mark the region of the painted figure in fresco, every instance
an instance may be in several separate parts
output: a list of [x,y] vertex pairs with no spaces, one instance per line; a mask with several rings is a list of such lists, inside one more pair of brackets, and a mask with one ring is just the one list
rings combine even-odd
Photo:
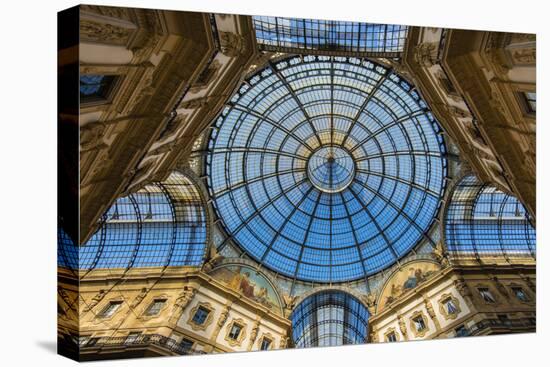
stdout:
[[233,274],[232,278],[227,282],[230,288],[235,290],[242,294],[246,297],[251,299],[271,309],[274,306],[272,301],[269,299],[269,295],[268,288],[257,283],[257,279],[253,277],[249,271],[242,271],[242,268],[238,268]]
[[237,270],[237,271],[231,279],[229,283],[229,287],[232,289],[237,291],[241,289],[240,288],[241,281],[243,277],[239,270]]
[[419,282],[419,278],[421,278],[422,270],[418,269],[410,268],[409,270],[410,274],[406,281],[404,282],[403,287],[406,290],[415,288]]
[[254,299],[259,303],[269,308],[271,308],[274,306],[269,302],[268,297],[268,291],[266,287],[261,287],[260,289],[255,295]]
[[245,272],[243,277],[241,279],[239,288],[243,295],[244,295],[249,298],[254,298],[254,294],[255,288],[254,284],[251,283],[250,278],[250,274],[249,272]]

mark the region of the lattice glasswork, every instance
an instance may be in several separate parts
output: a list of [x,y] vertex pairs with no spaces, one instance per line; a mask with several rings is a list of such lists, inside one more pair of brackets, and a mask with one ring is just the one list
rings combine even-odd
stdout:
[[289,18],[262,16],[252,16],[258,44],[262,50],[303,53],[309,51],[314,53],[329,52],[333,55],[338,52],[345,53],[352,53],[356,56],[374,56],[395,57],[399,56],[403,50],[408,30],[407,26],[363,23],[358,22]]
[[481,182],[473,174],[465,177],[455,187],[446,215],[445,230],[447,249],[452,255],[459,257],[490,257],[494,256],[499,257],[530,256],[535,257],[536,251],[535,241],[536,237],[535,230],[529,221],[528,214],[523,206],[517,199]]
[[331,282],[349,281],[373,274],[389,266],[406,254],[423,238],[430,241],[427,233],[439,208],[446,177],[445,147],[439,126],[416,90],[391,70],[369,61],[354,58],[307,56],[289,58],[270,65],[245,81],[227,105],[214,125],[209,143],[207,161],[208,184],[218,214],[228,234],[251,256],[264,265],[281,274],[306,281]]
[[114,81],[115,77],[111,75],[93,75],[87,74],[85,75],[81,75],[80,80],[80,96],[81,102],[87,102],[99,100],[106,99]]
[[75,269],[90,270],[96,268],[118,268],[174,266],[196,266],[201,264],[206,252],[206,214],[198,190],[190,180],[181,173],[173,172],[166,181],[147,186],[137,192],[121,198],[104,214],[102,227],[82,246],[78,248],[63,230],[59,228],[58,257],[59,266]]
[[292,326],[292,336],[294,344],[297,348],[320,346],[332,346],[365,343],[367,336],[369,314],[366,308],[354,297],[344,292],[338,291],[321,291],[308,297],[295,308],[291,316]]

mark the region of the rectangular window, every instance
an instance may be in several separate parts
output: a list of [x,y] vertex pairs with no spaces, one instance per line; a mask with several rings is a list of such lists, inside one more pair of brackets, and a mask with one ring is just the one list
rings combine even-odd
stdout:
[[426,325],[424,321],[424,318],[420,316],[418,316],[413,319],[417,331],[420,332],[426,329]]
[[467,328],[463,325],[462,325],[455,329],[456,335],[458,337],[462,337],[469,336],[469,332]]
[[483,300],[488,303],[496,303],[496,301],[494,297],[488,288],[478,288],[479,293]]
[[146,312],[146,315],[149,316],[157,315],[160,311],[161,309],[164,305],[166,301],[165,299],[157,299],[153,301],[153,302],[149,307]]
[[210,310],[202,306],[199,306],[192,319],[195,324],[199,325],[203,325],[205,322],[207,318],[210,313]]
[[86,103],[107,100],[113,84],[114,84],[115,76],[111,75],[99,75],[88,74],[80,76],[80,99],[81,103]]
[[119,309],[122,304],[122,301],[112,301],[100,312],[99,317],[103,318],[110,317]]
[[523,94],[529,110],[529,112],[536,113],[536,93],[534,92],[524,92]]
[[506,326],[510,326],[511,324],[510,320],[506,314],[499,314],[501,315],[497,315],[499,321],[500,321],[502,325]]
[[228,336],[229,336],[229,338],[234,340],[238,340],[240,334],[242,329],[242,326],[236,323],[235,322],[232,326]]
[[392,333],[387,334],[386,338],[387,342],[396,342],[397,340],[397,338],[395,332],[390,332]]
[[270,347],[272,343],[271,339],[264,337],[262,340],[262,342],[260,348],[262,350],[268,350]]
[[527,302],[529,299],[526,294],[522,287],[512,287],[512,290],[518,300],[523,302]]
[[188,339],[184,338],[183,338],[180,343],[180,346],[184,353],[188,353],[192,350],[194,343],[194,342]]
[[456,305],[452,299],[450,298],[449,298],[444,301],[445,307],[446,310],[449,315],[457,314],[458,313],[458,309]]

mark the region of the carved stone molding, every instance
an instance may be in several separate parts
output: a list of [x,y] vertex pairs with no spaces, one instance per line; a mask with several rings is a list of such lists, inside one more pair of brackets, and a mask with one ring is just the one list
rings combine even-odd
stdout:
[[117,19],[131,20],[130,12],[130,8],[93,5],[80,5],[80,10],[101,15]]
[[363,302],[367,305],[367,308],[370,314],[373,315],[375,314],[376,306],[376,296],[372,293],[368,293],[367,295],[363,295],[362,298]]
[[135,297],[130,305],[130,310],[135,310],[141,303],[145,298],[147,295],[149,291],[150,290],[144,287],[145,288],[142,288],[139,294]]
[[80,31],[81,41],[90,41],[100,43],[105,43],[111,45],[125,45],[128,41],[132,30],[127,28],[122,27],[106,23],[95,22],[81,17],[80,22]]
[[204,107],[206,107],[209,103],[211,99],[211,97],[199,97],[201,98],[190,99],[192,100],[183,101],[179,106],[179,108],[186,109],[198,109]]
[[[450,293],[444,293],[444,295],[443,293],[438,301],[439,307],[439,309],[442,316],[447,320],[455,320],[461,312],[462,311],[460,307],[459,300]],[[454,313],[449,313],[446,307],[446,303],[449,299],[450,300],[452,301],[457,311]]]
[[433,66],[436,62],[437,48],[437,44],[433,42],[427,42],[425,43],[421,43],[414,48],[414,58],[416,62],[425,67],[429,67]]
[[231,310],[232,303],[230,301],[222,310],[218,319],[216,323],[216,327],[213,333],[212,334],[212,338],[210,338],[214,341],[216,340],[219,334],[219,333],[225,324],[228,318],[230,310]]
[[289,338],[288,336],[284,336],[280,338],[279,349],[286,349],[288,347],[289,343]]
[[197,292],[196,288],[186,286],[183,291],[179,294],[174,303],[171,315],[168,323],[177,323],[184,311],[187,306],[195,296]]
[[402,317],[403,316],[398,315],[397,317],[398,323],[401,333],[406,340],[407,337],[407,330],[405,322]]
[[189,90],[190,93],[197,93],[206,88],[216,77],[219,73],[220,67],[221,69],[221,64],[218,60],[214,59],[207,68],[204,69],[195,81],[192,86]]
[[258,337],[257,349],[260,350],[264,339],[268,338],[271,342],[269,347],[268,350],[272,350],[274,348],[274,344],[275,340],[272,334],[268,332],[267,333],[263,333],[261,337],[259,339]]
[[389,327],[384,334],[384,340],[385,342],[389,342],[389,334],[390,336],[393,332],[393,336],[394,335],[396,340],[394,341],[399,341],[399,335],[395,328],[393,327]]
[[249,340],[248,350],[251,351],[258,335],[260,323],[260,321],[258,318],[254,323],[251,330],[250,341]]
[[73,311],[76,311],[75,302],[76,304],[76,299],[72,299],[64,289],[60,287],[58,287],[58,294],[63,301],[64,301],[68,308],[69,309]]
[[223,31],[219,32],[220,40],[220,44],[221,52],[225,55],[230,57],[234,57],[238,56],[246,51],[245,41],[243,36],[235,33]]
[[526,48],[510,50],[510,54],[514,64],[517,65],[531,65],[536,64],[536,50],[533,46],[532,48]]
[[92,299],[83,310],[83,312],[88,312],[94,308],[99,302],[101,302],[108,292],[106,290],[102,289],[92,298]]
[[424,297],[423,300],[425,306],[428,314],[429,316],[432,320],[436,319],[436,314],[434,310],[433,306],[429,299],[426,297]]
[[371,343],[377,343],[379,342],[378,333],[379,332],[372,330],[369,334],[369,338]]
[[[247,325],[243,319],[239,318],[238,319],[234,319],[227,325],[226,330],[225,339],[231,347],[240,347],[246,335],[246,331]],[[233,325],[238,324],[241,328],[240,332],[236,339],[231,338],[229,335],[233,326]]]
[[444,247],[442,242],[441,241],[436,244],[436,246],[433,250],[432,254],[436,260],[436,261],[442,265],[442,267],[448,267],[449,265],[449,261]]
[[[428,332],[429,331],[428,320],[422,311],[415,311],[411,316],[409,320],[411,329],[415,337],[419,338],[423,338]],[[424,322],[425,328],[422,330],[417,330],[415,320],[418,318],[422,318],[423,322]]]
[[[198,302],[191,310],[189,314],[189,319],[188,317],[187,324],[195,331],[201,330],[205,330],[213,321],[214,307],[208,302]],[[200,307],[208,310],[209,312],[204,322],[200,324],[195,323],[193,319],[196,313]]]
[[469,287],[463,278],[459,278],[454,280],[454,285],[463,298],[467,299],[471,299],[472,295],[471,291]]

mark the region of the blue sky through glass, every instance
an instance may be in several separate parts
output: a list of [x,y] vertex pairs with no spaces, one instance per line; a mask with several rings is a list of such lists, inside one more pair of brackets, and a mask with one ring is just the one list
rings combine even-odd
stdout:
[[164,182],[149,185],[135,193],[118,199],[104,215],[102,227],[82,246],[78,247],[62,228],[58,228],[58,266],[87,270],[98,268],[117,269],[127,269],[133,267],[194,266],[202,264],[206,250],[206,221],[204,208],[197,189],[189,179],[178,172],[174,172]]
[[362,53],[373,55],[377,53],[402,53],[409,27],[401,25],[374,24],[357,22],[275,17],[263,16],[253,16],[253,19],[257,41],[261,48],[268,50],[300,50],[323,51],[328,50],[332,52],[343,51]]
[[[290,277],[308,281],[333,282],[353,280],[373,274],[389,266],[412,249],[425,236],[439,208],[446,172],[445,148],[438,125],[424,102],[412,86],[392,71],[370,61],[352,58],[316,56],[286,58],[270,65],[247,80],[228,104],[215,124],[209,144],[210,153],[207,159],[208,182],[217,212],[229,234],[252,257],[273,270]],[[325,174],[344,182],[350,170],[352,178],[341,191],[331,192],[314,183],[308,166],[323,167],[315,158],[315,152],[328,147],[338,147],[340,154],[352,158],[330,169],[325,166]]]
[[455,188],[447,210],[445,232],[447,249],[456,256],[473,256],[508,257],[521,256],[536,257],[536,231],[529,221],[527,212],[521,203],[514,197],[502,192],[495,188],[482,183],[474,175],[468,175],[461,179]]

